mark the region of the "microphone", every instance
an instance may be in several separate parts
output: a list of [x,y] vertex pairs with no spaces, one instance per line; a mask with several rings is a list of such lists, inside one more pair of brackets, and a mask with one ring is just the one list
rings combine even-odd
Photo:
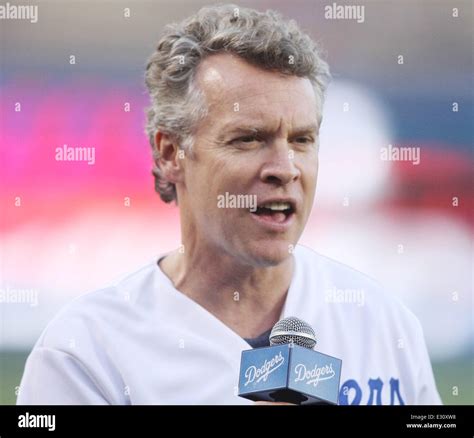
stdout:
[[270,333],[270,347],[266,347],[242,351],[239,381],[239,396],[255,401],[286,402],[300,405],[329,404],[338,405],[338,400],[342,360],[313,350],[317,342],[315,332],[309,324],[296,317],[287,317],[277,322]]

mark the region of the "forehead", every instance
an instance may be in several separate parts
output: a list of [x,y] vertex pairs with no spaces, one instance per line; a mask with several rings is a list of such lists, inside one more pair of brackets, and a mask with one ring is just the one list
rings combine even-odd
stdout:
[[303,124],[307,124],[318,119],[318,105],[310,79],[284,75],[278,72],[267,71],[252,65],[234,55],[226,54],[217,54],[209,57],[202,61],[197,71],[196,80],[199,87],[204,93],[209,110],[209,118],[219,125],[224,123],[228,124],[229,120],[253,120],[268,121],[282,119],[289,121],[298,120]]

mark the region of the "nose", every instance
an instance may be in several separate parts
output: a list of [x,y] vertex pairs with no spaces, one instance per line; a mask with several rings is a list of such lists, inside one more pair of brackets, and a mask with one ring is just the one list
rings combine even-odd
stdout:
[[287,142],[280,142],[282,143],[272,145],[275,146],[268,149],[269,157],[265,164],[262,168],[260,177],[263,182],[284,186],[299,179],[300,175],[300,171],[295,165],[295,161]]

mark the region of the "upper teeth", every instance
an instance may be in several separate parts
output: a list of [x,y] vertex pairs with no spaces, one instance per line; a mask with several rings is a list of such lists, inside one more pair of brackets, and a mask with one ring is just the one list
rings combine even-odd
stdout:
[[276,211],[284,211],[282,210],[290,209],[291,207],[290,203],[284,202],[272,202],[264,204],[263,203],[262,207]]

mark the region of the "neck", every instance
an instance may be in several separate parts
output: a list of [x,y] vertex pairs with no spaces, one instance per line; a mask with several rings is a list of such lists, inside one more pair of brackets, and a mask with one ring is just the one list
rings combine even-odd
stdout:
[[249,338],[257,336],[270,328],[279,320],[291,280],[293,271],[293,257],[288,258],[277,266],[265,267],[256,267],[245,265],[239,265],[234,258],[229,255],[213,251],[194,251],[185,246],[186,250],[182,253],[178,251],[171,253],[160,262],[161,269],[172,281],[176,289],[192,299],[207,310],[242,337]]

